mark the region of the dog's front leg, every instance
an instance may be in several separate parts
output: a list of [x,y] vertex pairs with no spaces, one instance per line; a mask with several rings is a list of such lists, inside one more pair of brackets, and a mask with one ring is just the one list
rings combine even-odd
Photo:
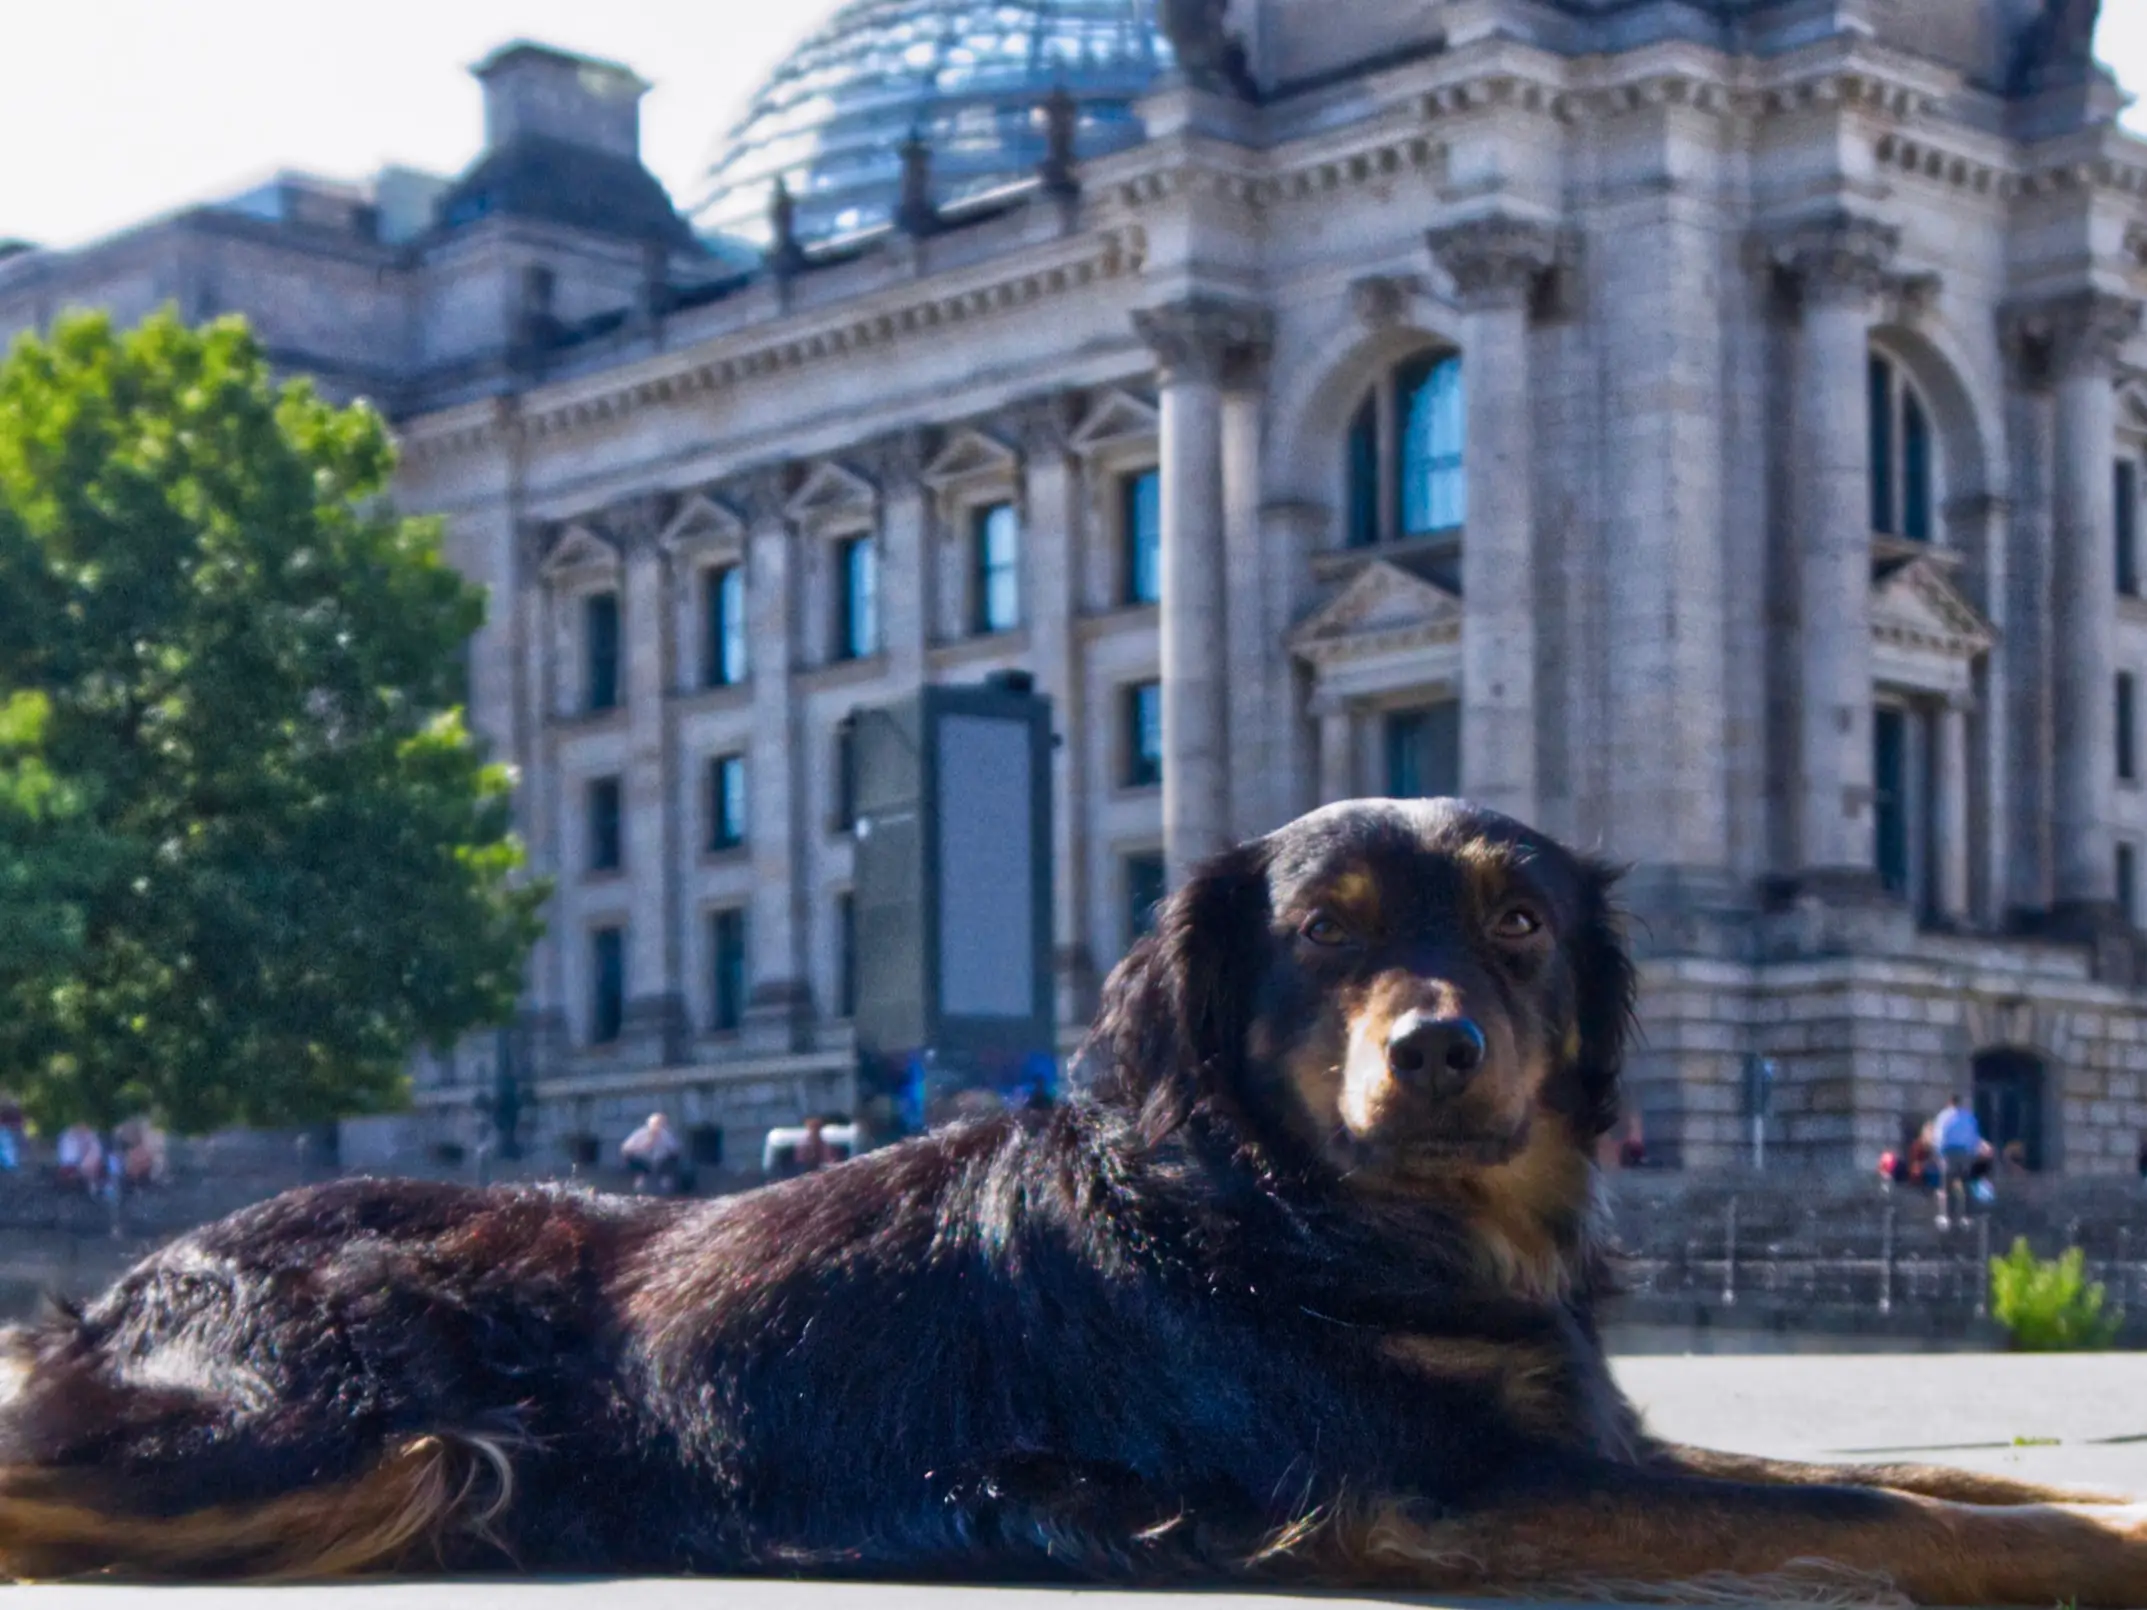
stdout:
[[1917,1604],[2147,1607],[2147,1510],[2064,1506],[1984,1508],[1872,1488],[1750,1484],[1605,1466],[1570,1480],[1514,1492],[1462,1514],[1439,1515],[1401,1500],[1342,1515],[1297,1560],[1309,1575],[1340,1585],[1636,1599],[1821,1599],[1906,1597]]
[[2002,1506],[2065,1504],[2130,1504],[2137,1498],[2083,1489],[2076,1490],[1937,1466],[1910,1464],[1809,1464],[1726,1453],[1663,1442],[1645,1451],[1642,1461],[1662,1470],[1763,1485],[1875,1487],[1973,1505]]

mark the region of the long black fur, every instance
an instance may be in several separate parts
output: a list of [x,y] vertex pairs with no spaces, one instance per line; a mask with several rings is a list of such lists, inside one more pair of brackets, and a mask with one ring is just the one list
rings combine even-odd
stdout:
[[[1236,1576],[1277,1532],[1354,1494],[1406,1494],[1439,1513],[1582,1463],[1631,1457],[1638,1430],[1593,1341],[1593,1247],[1575,1230],[1580,1277],[1566,1296],[1529,1297],[1486,1273],[1467,1208],[1437,1201],[1375,1207],[1273,1132],[1241,1090],[1248,1033],[1273,949],[1266,841],[1223,854],[1176,894],[1115,976],[1083,1058],[1088,1085],[1056,1110],[966,1124],[739,1198],[696,1204],[605,1198],[574,1190],[356,1181],[296,1192],[189,1235],[153,1256],[85,1310],[13,1338],[22,1379],[0,1409],[0,1494],[33,1481],[112,1514],[172,1516],[360,1478],[384,1450],[416,1436],[480,1437],[512,1462],[512,1501],[483,1528],[446,1532],[437,1562],[450,1568],[612,1572],[818,1572],[982,1580],[1211,1580]],[[1583,1145],[1612,1123],[1634,982],[1607,905],[1608,874],[1543,843],[1580,901],[1565,953],[1580,1054],[1557,1085]],[[1526,1415],[1478,1378],[1404,1368],[1390,1348],[1397,1336],[1508,1349],[1537,1363],[1535,1407]],[[1407,822],[1366,839],[1385,877],[1408,879],[1442,852]]]

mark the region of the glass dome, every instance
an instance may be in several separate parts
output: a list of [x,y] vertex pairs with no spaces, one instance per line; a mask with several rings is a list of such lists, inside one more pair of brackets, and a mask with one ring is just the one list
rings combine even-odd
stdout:
[[1031,174],[1045,153],[1042,103],[1063,86],[1079,106],[1076,155],[1087,158],[1134,143],[1143,135],[1132,105],[1171,64],[1170,46],[1155,21],[1156,0],[851,0],[792,52],[756,94],[745,116],[722,142],[707,172],[708,192],[693,214],[698,229],[766,246],[771,236],[767,213],[776,179],[784,179],[796,203],[796,236],[808,244],[889,222],[900,199],[903,144],[916,135],[932,150],[932,199],[942,207]]

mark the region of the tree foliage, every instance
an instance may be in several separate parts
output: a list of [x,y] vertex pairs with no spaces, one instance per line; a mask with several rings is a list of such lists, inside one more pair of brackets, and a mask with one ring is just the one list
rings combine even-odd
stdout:
[[502,1019],[513,1008],[543,889],[520,882],[505,771],[487,764],[459,714],[465,644],[482,619],[482,596],[445,565],[435,524],[397,517],[385,503],[393,445],[372,410],[329,406],[302,383],[277,385],[260,348],[237,320],[191,332],[168,314],[121,334],[102,316],[78,315],[14,347],[0,367],[0,1076],[44,1123],[152,1112],[177,1129],[307,1122],[394,1105],[411,1051]]

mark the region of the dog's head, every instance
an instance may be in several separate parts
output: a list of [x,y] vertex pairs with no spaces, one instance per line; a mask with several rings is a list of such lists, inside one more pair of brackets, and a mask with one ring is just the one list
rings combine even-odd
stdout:
[[1508,818],[1455,801],[1365,800],[1329,807],[1207,863],[1174,895],[1108,985],[1096,1043],[1101,1098],[1136,1110],[1154,1139],[1203,1110],[1224,1116],[1246,1140],[1354,1188],[1399,1195],[1438,1190],[1552,1147],[1578,1161],[1614,1123],[1635,978],[1608,902],[1614,873]]

